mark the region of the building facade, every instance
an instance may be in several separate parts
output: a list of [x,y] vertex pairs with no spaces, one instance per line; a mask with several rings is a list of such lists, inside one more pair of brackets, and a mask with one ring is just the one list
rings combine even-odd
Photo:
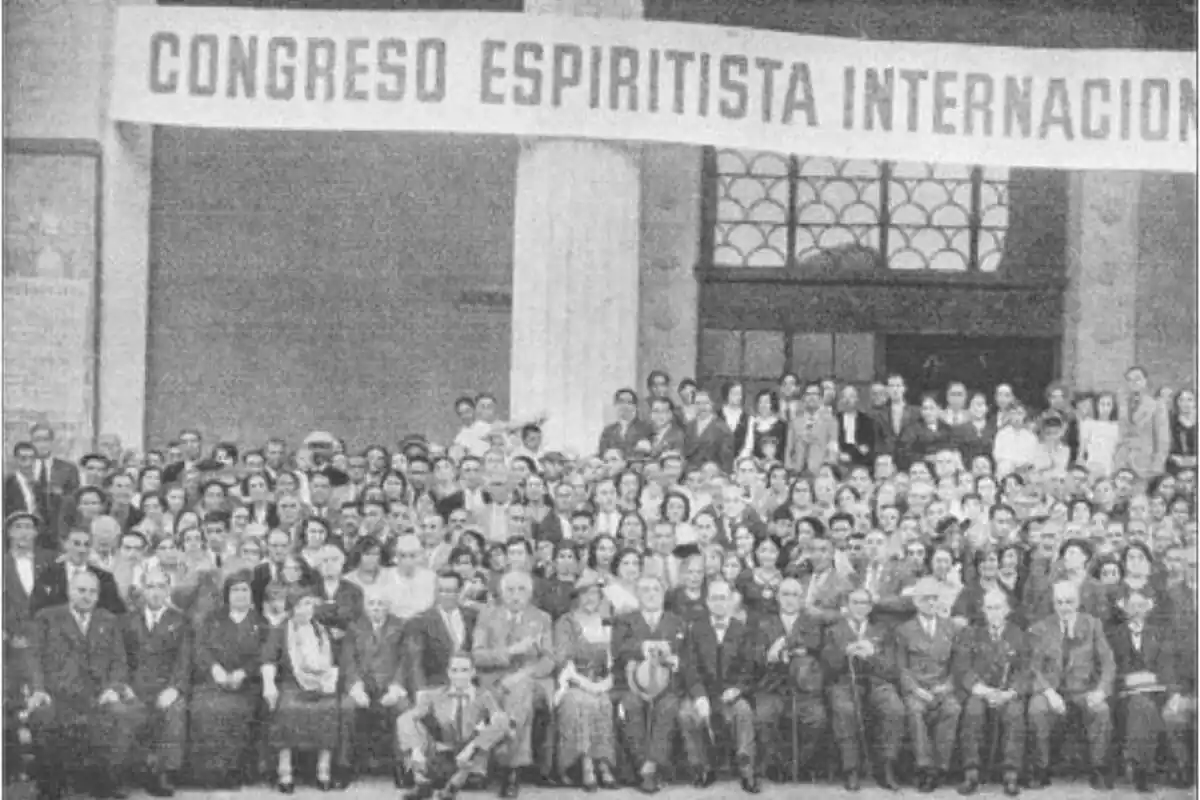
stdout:
[[[115,3],[91,0],[16,0],[7,7],[6,153],[80,154],[95,161],[97,259],[90,373],[97,432],[118,434],[127,445],[164,442],[185,425],[198,425],[208,437],[253,441],[327,427],[359,444],[420,430],[442,437],[454,431],[453,399],[462,394],[491,390],[517,416],[546,412],[550,443],[585,448],[593,443],[617,386],[643,384],[655,367],[714,386],[727,379],[770,384],[785,370],[861,383],[898,370],[918,389],[941,389],[950,375],[979,386],[1005,375],[1030,401],[1057,376],[1083,388],[1117,387],[1128,364],[1143,363],[1156,383],[1190,384],[1196,363],[1196,195],[1194,175],[980,168],[971,165],[843,162],[806,154],[755,153],[684,146],[395,133],[365,134],[156,128],[115,122],[105,115]],[[1194,33],[1165,17],[1108,10],[1099,4],[822,2],[725,3],[709,0],[477,0],[470,9],[638,17],[874,39],[1102,49],[1194,46]],[[450,5],[341,0],[335,3],[226,3],[299,7],[408,8]],[[5,325],[6,362],[36,334]]]

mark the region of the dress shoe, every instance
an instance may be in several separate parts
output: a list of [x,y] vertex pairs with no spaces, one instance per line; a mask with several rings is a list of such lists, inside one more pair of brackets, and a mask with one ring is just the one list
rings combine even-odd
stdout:
[[607,763],[600,763],[597,768],[597,782],[600,788],[607,790],[617,789],[618,785]]
[[712,786],[716,781],[716,773],[712,770],[704,770],[696,775],[693,781],[693,786],[697,788],[706,788]]
[[1018,775],[1015,770],[1006,770],[1003,776],[1003,790],[1006,795],[1010,797],[1017,797],[1020,793],[1020,789]]
[[761,785],[757,777],[752,770],[748,770],[741,776],[741,787],[744,792],[751,794],[757,794],[761,792]]
[[448,786],[437,792],[436,796],[437,800],[455,800],[458,793],[456,789],[450,786]]
[[169,775],[165,772],[158,772],[153,775],[147,790],[151,796],[164,798],[171,797],[175,794],[175,790]]
[[1105,780],[1104,776],[1100,770],[1093,770],[1089,778],[1090,787],[1094,790],[1102,790],[1105,786]]
[[889,791],[899,791],[899,785],[894,773],[894,766],[892,761],[888,760],[884,764],[882,768],[876,775],[876,780],[879,787]]
[[655,794],[660,791],[660,784],[657,772],[644,774],[638,788],[641,793],[646,794]]
[[847,791],[852,792],[858,792],[861,788],[860,778],[857,770],[851,770],[846,772],[844,780],[844,786]]
[[503,798],[517,798],[520,792],[519,777],[519,772],[515,769],[510,769],[505,774],[499,796]]
[[1144,769],[1135,769],[1134,774],[1134,786],[1137,792],[1148,793],[1153,791],[1153,786],[1148,771]]
[[429,784],[423,784],[404,794],[404,800],[430,800],[434,795],[434,791]]
[[281,782],[277,784],[277,792],[284,794],[293,794],[295,790],[295,786],[293,782],[289,782],[285,783]]
[[469,792],[484,791],[487,787],[487,781],[486,777],[475,775],[469,775],[463,788]]
[[582,780],[580,785],[583,792],[590,794],[598,792],[598,783],[594,778]]
[[979,774],[977,769],[968,769],[965,773],[963,782],[958,788],[958,794],[965,796],[974,794],[978,791],[979,785]]
[[324,792],[328,792],[332,790],[334,786],[333,782],[330,780],[320,780],[316,782],[316,787],[319,791]]
[[558,778],[558,776],[551,772],[539,773],[538,784],[539,786],[545,788],[554,788],[563,786],[563,781]]
[[1049,769],[1043,769],[1038,777],[1037,785],[1044,789],[1052,785],[1052,781],[1051,774]]

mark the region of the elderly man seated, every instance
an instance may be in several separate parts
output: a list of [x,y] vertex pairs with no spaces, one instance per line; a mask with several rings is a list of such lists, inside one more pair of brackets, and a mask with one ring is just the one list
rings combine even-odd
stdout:
[[[532,733],[534,714],[539,709],[548,713],[554,688],[552,677],[555,666],[552,637],[552,620],[547,613],[531,605],[533,586],[531,575],[522,571],[512,571],[505,574],[500,584],[501,606],[484,608],[475,627],[472,653],[481,686],[493,693],[512,722],[514,739],[508,755],[500,797],[516,797],[519,791],[518,770],[532,764]],[[551,753],[543,752],[543,761],[547,761]]]

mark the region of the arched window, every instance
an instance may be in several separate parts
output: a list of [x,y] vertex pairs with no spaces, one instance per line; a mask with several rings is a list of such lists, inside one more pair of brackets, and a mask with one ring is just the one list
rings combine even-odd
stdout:
[[895,270],[932,270],[950,272],[995,272],[1000,265],[1008,222],[1008,169],[944,164],[898,163],[783,155],[764,152],[717,150],[712,161],[717,202],[712,239],[713,267],[785,267],[803,270],[834,252],[869,266],[879,262]]

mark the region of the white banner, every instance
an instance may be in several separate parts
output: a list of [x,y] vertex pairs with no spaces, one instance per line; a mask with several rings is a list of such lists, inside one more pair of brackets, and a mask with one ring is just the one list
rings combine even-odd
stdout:
[[1183,52],[1044,50],[924,43],[875,42],[688,24],[615,21],[541,15],[443,12],[317,12],[123,6],[119,8],[111,115],[125,121],[200,127],[323,130],[431,131],[687,143],[836,157],[1044,168],[1196,171],[1196,54]]

